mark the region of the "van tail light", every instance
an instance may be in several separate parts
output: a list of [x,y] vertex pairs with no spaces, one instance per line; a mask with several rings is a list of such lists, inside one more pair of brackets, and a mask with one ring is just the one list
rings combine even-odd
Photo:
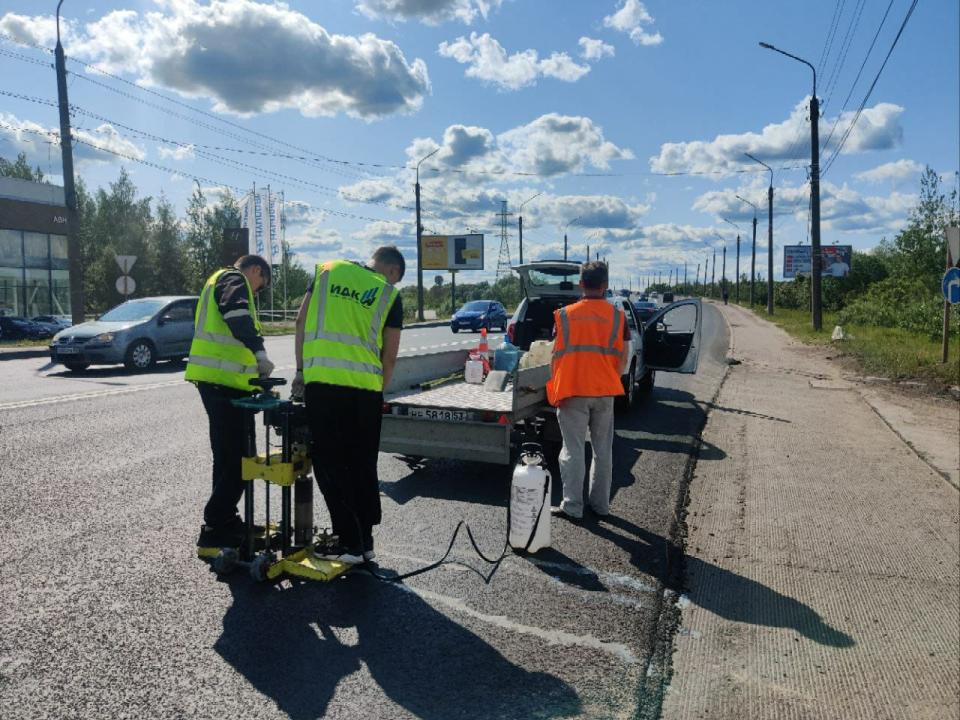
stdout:
[[386,402],[385,401],[382,405],[382,414],[391,414],[392,412],[393,407],[390,403]]
[[512,343],[514,342],[515,322],[509,322],[507,330],[507,335],[508,341]]

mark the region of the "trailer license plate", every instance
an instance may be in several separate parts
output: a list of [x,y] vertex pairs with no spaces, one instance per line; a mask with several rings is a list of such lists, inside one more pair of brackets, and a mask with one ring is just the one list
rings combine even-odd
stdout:
[[409,408],[408,415],[414,417],[420,417],[433,420],[460,422],[468,421],[467,412],[463,411],[428,408]]

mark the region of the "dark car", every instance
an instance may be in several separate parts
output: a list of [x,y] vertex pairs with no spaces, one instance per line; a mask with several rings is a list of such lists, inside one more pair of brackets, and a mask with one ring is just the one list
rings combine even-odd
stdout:
[[62,330],[66,329],[72,325],[71,319],[64,316],[47,315],[32,317],[31,321],[39,325],[40,327],[49,332],[49,337]]
[[647,320],[655,314],[658,308],[657,303],[648,301],[638,301],[633,303],[633,307],[638,318],[641,323],[645,324]]
[[504,332],[507,328],[508,316],[503,305],[497,301],[485,300],[474,300],[464,304],[451,318],[451,329],[455,333],[462,329],[465,330],[478,331],[482,328],[489,330],[496,328]]
[[54,333],[49,332],[38,324],[26,318],[14,316],[0,316],[0,339],[7,340],[34,339],[39,339],[49,337]]
[[670,292],[664,292],[662,296],[662,301],[663,305],[668,305],[674,302],[674,293]]

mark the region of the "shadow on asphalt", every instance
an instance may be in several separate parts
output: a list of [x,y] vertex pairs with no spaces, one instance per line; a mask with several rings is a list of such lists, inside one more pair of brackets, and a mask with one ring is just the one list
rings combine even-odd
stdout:
[[[393,702],[415,717],[431,720],[458,718],[568,717],[580,714],[582,705],[573,687],[550,674],[528,671],[516,665],[480,637],[440,613],[410,589],[361,575],[351,575],[329,583],[298,582],[290,585],[261,586],[239,576],[228,582],[234,600],[223,619],[223,633],[214,646],[219,655],[283,712],[296,720],[324,717],[339,686],[341,702],[365,702],[354,714],[358,717],[395,717]],[[364,667],[386,698],[379,707],[365,686]]]
[[586,529],[618,546],[628,553],[632,565],[642,572],[656,578],[679,594],[684,591],[680,563],[684,566],[687,575],[697,577],[696,587],[687,594],[691,602],[721,617],[738,622],[770,627],[792,628],[803,636],[823,645],[842,648],[851,647],[856,643],[851,637],[827,624],[813,608],[755,581],[695,557],[684,556],[678,545],[612,514],[602,518],[588,517],[582,524]]
[[99,384],[120,385],[127,385],[127,383],[119,382],[104,382],[109,379],[135,376],[147,373],[167,375],[180,373],[184,372],[187,363],[177,360],[171,361],[160,361],[147,371],[128,370],[124,365],[100,366],[91,367],[82,371],[71,371],[62,366],[57,371],[45,373],[43,377],[48,378],[87,381],[95,381]]

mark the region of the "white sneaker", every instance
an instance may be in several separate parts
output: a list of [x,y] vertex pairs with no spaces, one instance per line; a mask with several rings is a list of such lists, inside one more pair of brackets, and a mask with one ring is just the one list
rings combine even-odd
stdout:
[[314,553],[315,557],[322,559],[339,562],[346,564],[360,564],[364,561],[363,554],[351,550],[341,545],[320,549],[315,548]]

